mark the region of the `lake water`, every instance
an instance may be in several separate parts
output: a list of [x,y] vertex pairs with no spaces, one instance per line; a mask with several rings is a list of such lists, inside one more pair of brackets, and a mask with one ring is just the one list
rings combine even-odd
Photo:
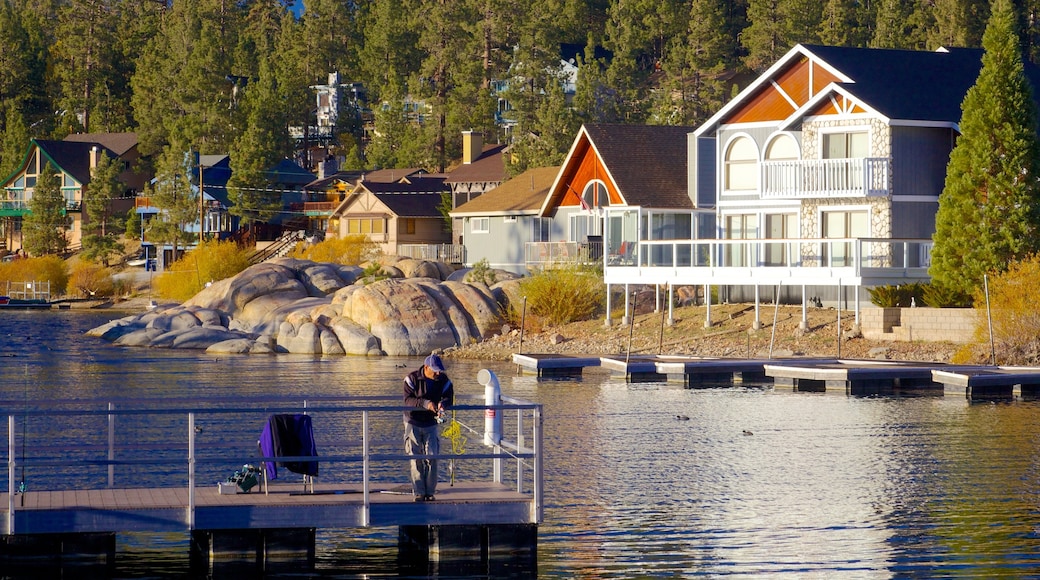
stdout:
[[[478,395],[484,391],[474,378],[481,367],[498,373],[504,393],[543,404],[545,420],[545,515],[539,530],[538,576],[548,578],[716,577],[861,578],[920,577],[1040,576],[1040,402],[971,404],[959,393],[917,398],[854,398],[841,392],[799,393],[769,386],[689,390],[676,383],[627,383],[598,369],[580,379],[551,381],[516,375],[513,365],[500,362],[448,361],[448,369],[460,393]],[[257,356],[216,357],[199,352],[120,348],[82,333],[117,315],[67,312],[4,312],[0,324],[0,400],[94,399],[280,395],[397,395],[403,374],[421,359],[341,357]],[[316,578],[391,577],[397,575],[397,529],[319,533]],[[120,538],[116,576],[128,578],[177,577],[187,572],[187,539],[176,536]]]

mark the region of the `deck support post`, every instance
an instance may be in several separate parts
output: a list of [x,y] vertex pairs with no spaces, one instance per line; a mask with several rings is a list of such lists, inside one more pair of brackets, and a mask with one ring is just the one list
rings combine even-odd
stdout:
[[518,572],[534,575],[537,569],[537,524],[503,524],[499,525],[448,525],[434,526],[418,525],[400,526],[399,531],[399,547],[398,566],[402,576],[450,575],[515,576]]
[[760,286],[755,283],[754,290],[754,319],[752,323],[752,330],[758,330],[761,328],[760,305]]
[[606,285],[606,313],[604,326],[609,328],[611,325],[611,286],[608,282]]
[[803,331],[808,331],[807,313],[807,309],[806,286],[802,284],[801,289],[801,320],[799,324],[799,329]]
[[625,290],[624,294],[625,298],[625,302],[624,315],[621,322],[622,326],[626,326],[630,323],[632,314],[630,311],[630,305],[631,303],[629,291],[629,285],[626,283],[624,286]]
[[711,317],[711,304],[710,285],[705,284],[704,288],[705,306],[705,317],[704,328],[709,328],[712,326]]
[[301,572],[313,570],[315,566],[315,528],[268,528],[263,529],[207,530],[191,530],[190,565],[193,574],[200,574],[209,577],[229,577],[240,574]]
[[8,535],[0,537],[0,570],[11,573],[13,577],[109,577],[115,570],[116,533],[100,533],[79,533]]

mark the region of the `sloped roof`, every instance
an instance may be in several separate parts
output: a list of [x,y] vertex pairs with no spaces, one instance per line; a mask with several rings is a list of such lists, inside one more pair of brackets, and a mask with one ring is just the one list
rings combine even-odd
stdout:
[[484,145],[481,155],[471,163],[461,165],[450,173],[447,180],[448,183],[484,182],[501,182],[506,178],[505,162],[503,151],[507,145],[504,144]]
[[321,179],[316,179],[307,184],[304,189],[308,191],[325,191],[333,184],[339,182],[346,183],[353,187],[360,181],[364,173],[360,171],[346,171],[339,172]]
[[123,155],[138,145],[138,138],[136,133],[132,132],[123,132],[121,133],[82,133],[72,134],[65,137],[64,141],[95,143],[102,145],[119,156]]
[[403,182],[371,182],[365,181],[358,184],[357,188],[363,188],[371,193],[391,211],[399,217],[429,218],[434,217],[438,218],[443,217],[439,209],[442,202],[442,194],[449,191],[442,178],[416,178],[413,183]]
[[383,182],[393,182],[419,174],[425,173],[425,169],[417,168],[391,168],[375,170],[364,174],[364,181]]
[[[878,114],[896,122],[913,122],[955,126],[960,123],[962,102],[968,90],[976,81],[982,65],[983,49],[952,48],[928,51],[842,47],[800,44],[793,48],[696,130],[698,135],[710,133],[772,85],[783,73],[807,58],[839,78],[830,87],[839,86],[843,92],[853,97]],[[1040,97],[1040,68],[1025,62],[1025,73],[1034,89],[1034,94]],[[801,102],[795,113],[786,122],[809,112]],[[819,87],[818,98],[827,88]]]
[[69,174],[80,183],[86,185],[91,181],[90,166],[90,155],[92,147],[100,147],[102,151],[114,159],[118,156],[99,143],[93,142],[84,142],[45,140],[34,139],[33,141],[44,155],[56,164],[59,169]]
[[267,176],[272,182],[281,184],[292,185],[306,185],[312,183],[315,179],[314,175],[296,163],[288,159],[282,159],[276,166],[268,171]]
[[981,69],[982,49],[955,48],[944,51],[920,51],[803,45],[806,51],[838,70],[851,79],[851,83],[843,83],[846,89],[889,119],[958,122],[961,116],[961,104],[969,88],[974,85]]
[[545,199],[560,169],[559,165],[530,169],[506,181],[497,187],[486,192],[472,200],[459,206],[449,213],[453,216],[462,215],[491,215],[495,214],[510,215],[521,213],[537,213]]
[[668,126],[589,124],[583,127],[593,147],[628,205],[664,208],[694,208],[688,193],[687,158],[687,136],[694,131],[692,127]]

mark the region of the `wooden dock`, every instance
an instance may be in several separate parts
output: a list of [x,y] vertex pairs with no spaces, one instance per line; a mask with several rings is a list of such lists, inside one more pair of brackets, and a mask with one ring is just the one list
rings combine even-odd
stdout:
[[[361,485],[314,484],[314,493],[304,493],[299,484],[273,484],[267,494],[252,489],[249,493],[219,494],[216,485],[195,488],[194,510],[190,510],[188,490],[182,487],[165,487],[25,492],[17,495],[13,526],[18,534],[87,533],[118,531],[154,533],[259,528],[340,528],[418,525],[471,525],[537,523],[533,497],[498,482],[457,482],[453,487],[446,482],[439,485],[435,501],[415,503],[410,492],[401,493],[396,485],[374,485],[366,498]],[[6,508],[0,512],[5,517],[1,532],[8,536],[9,517]],[[7,506],[10,498],[6,492],[0,495],[1,506]]]
[[[408,561],[439,562],[454,555],[468,559],[518,555],[527,564],[536,556],[537,527],[543,517],[541,405],[503,396],[485,404],[485,397],[457,396],[451,419],[463,425],[485,426],[485,433],[469,433],[483,444],[462,453],[443,453],[435,457],[444,467],[448,461],[467,465],[468,478],[439,482],[435,500],[415,502],[407,480],[408,462],[415,458],[400,451],[400,437],[374,439],[372,432],[399,431],[402,410],[398,397],[326,397],[300,401],[278,398],[228,402],[220,400],[151,400],[143,408],[138,401],[103,402],[95,401],[52,401],[18,409],[20,402],[0,402],[8,414],[7,491],[0,495],[0,570],[24,557],[46,561],[61,558],[70,551],[87,551],[86,560],[113,560],[117,532],[190,533],[192,569],[211,571],[215,561],[231,558],[265,567],[268,555],[286,549],[305,566],[314,564],[315,530],[397,526]],[[326,476],[305,487],[298,476],[241,492],[232,483],[201,483],[196,473],[203,464],[223,465],[242,462],[319,462]],[[316,434],[326,427],[318,455],[258,457],[259,426],[274,414],[306,415]],[[69,443],[60,424],[66,417],[77,423],[96,423],[95,439]],[[70,484],[60,474],[81,469],[99,475],[107,465],[109,485]],[[131,474],[154,466],[154,486],[128,485],[114,478],[116,468]],[[134,433],[144,420],[156,442],[136,443],[119,434],[121,424]],[[18,474],[32,473],[45,487],[20,488]],[[502,417],[497,431],[487,432],[487,413]],[[162,464],[171,451],[186,463],[179,465]],[[336,463],[349,480],[327,475]],[[233,426],[249,425],[241,439]],[[216,429],[197,429],[197,419]],[[342,425],[354,426],[345,439]],[[27,456],[25,440],[34,442]]]

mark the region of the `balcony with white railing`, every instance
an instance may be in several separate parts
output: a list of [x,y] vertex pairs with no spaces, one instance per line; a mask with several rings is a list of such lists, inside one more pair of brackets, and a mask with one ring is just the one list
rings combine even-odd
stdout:
[[890,190],[890,158],[850,158],[846,159],[833,159],[766,161],[761,164],[761,197],[765,199],[787,199],[887,196]]
[[821,285],[885,283],[928,280],[932,239],[843,238],[836,239],[685,240],[645,241],[635,244],[634,259],[630,262],[618,263],[606,262],[604,270],[605,281],[609,283],[646,283],[748,285],[803,284]]
[[525,244],[525,264],[528,270],[581,265],[600,265],[603,261],[603,241],[574,242],[558,241],[556,242],[529,242]]

